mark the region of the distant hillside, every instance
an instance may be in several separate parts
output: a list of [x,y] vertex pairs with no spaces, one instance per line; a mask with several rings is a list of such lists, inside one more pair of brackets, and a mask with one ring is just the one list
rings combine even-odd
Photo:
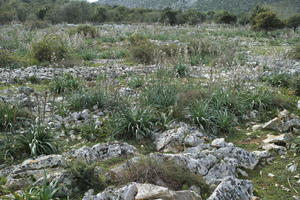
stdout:
[[300,0],[98,0],[99,4],[118,5],[134,8],[141,8],[162,9],[168,7],[175,9],[182,9],[195,8],[201,11],[209,11],[222,10],[226,10],[234,12],[239,13],[251,10],[255,5],[260,4],[277,5],[275,6],[281,5],[285,5],[283,9],[286,9],[286,5],[292,6],[293,10],[300,11]]

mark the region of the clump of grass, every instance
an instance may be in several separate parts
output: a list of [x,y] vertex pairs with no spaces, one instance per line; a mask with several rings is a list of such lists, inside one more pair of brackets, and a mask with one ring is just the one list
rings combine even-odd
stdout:
[[298,44],[290,51],[289,56],[289,57],[293,59],[300,60],[300,44]]
[[180,63],[176,65],[175,64],[174,69],[175,71],[177,76],[181,77],[185,77],[187,76],[189,72],[189,68],[188,65],[181,63]]
[[79,89],[80,83],[79,79],[74,77],[73,75],[69,73],[64,73],[66,74],[63,74],[54,78],[50,83],[50,90],[55,93],[58,94],[69,92],[74,90]]
[[122,174],[122,177],[117,177],[117,182],[123,184],[130,183],[128,182],[148,183],[162,186],[170,188],[172,190],[180,190],[187,189],[192,186],[197,186],[201,188],[201,196],[206,197],[210,192],[209,188],[201,176],[190,172],[184,168],[180,166],[178,166],[175,162],[171,161],[163,161],[163,162],[147,157],[146,157],[139,160]]
[[171,106],[175,105],[178,91],[176,85],[162,81],[158,81],[158,82],[153,84],[146,88],[142,95],[142,102],[146,105],[151,106],[158,109],[166,109]]
[[107,137],[109,132],[106,128],[108,128],[104,125],[100,127],[98,127],[94,124],[96,123],[89,122],[91,123],[84,124],[79,126],[75,128],[75,131],[79,133],[83,138],[90,142],[100,141],[104,141]]
[[97,105],[98,108],[102,108],[108,102],[108,98],[107,95],[102,89],[98,88],[91,88],[93,89],[84,90],[77,92],[72,93],[69,100],[69,108],[76,111],[84,109],[90,109]]
[[219,89],[210,94],[208,94],[201,98],[193,102],[191,106],[189,106],[189,111],[192,121],[198,126],[205,129],[208,132],[215,134],[229,133],[234,130],[234,126],[238,124],[239,121],[243,120],[243,115],[255,110],[259,111],[262,117],[266,113],[274,110],[277,108],[281,108],[287,105],[278,98],[276,94],[265,89],[247,90],[239,89],[241,90],[225,89]]
[[112,132],[112,136],[116,138],[131,139],[135,139],[140,140],[138,139],[146,138],[151,136],[153,126],[154,118],[154,114],[152,110],[147,108],[136,107],[132,108],[125,108],[125,107],[121,109],[113,116],[112,122],[111,120]]
[[143,86],[145,81],[144,81],[143,77],[139,76],[134,76],[136,77],[131,78],[128,83],[128,86],[132,88],[139,88]]
[[7,104],[9,103],[1,103],[0,101],[0,130],[2,129],[7,130],[7,129],[15,127],[16,125],[20,125],[23,120],[24,122],[24,119],[28,119],[30,116],[30,114],[24,109],[18,107],[18,106]]
[[18,148],[22,149],[23,151],[21,152],[25,152],[33,156],[36,156],[44,154],[49,155],[49,154],[53,154],[58,152],[58,144],[57,142],[54,134],[50,129],[40,125],[33,125],[29,130],[28,132],[23,135],[19,136],[16,140]]

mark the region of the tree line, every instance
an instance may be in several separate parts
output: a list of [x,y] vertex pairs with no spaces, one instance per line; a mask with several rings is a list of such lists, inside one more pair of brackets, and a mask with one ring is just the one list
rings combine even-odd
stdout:
[[252,12],[241,15],[236,15],[227,11],[217,11],[201,12],[195,9],[183,10],[173,10],[169,8],[162,10],[158,10],[139,8],[128,8],[120,6],[105,6],[94,3],[90,3],[83,1],[57,0],[0,0],[0,24],[7,24],[15,21],[23,23],[28,22],[34,23],[37,26],[46,23],[58,24],[59,23],[68,23],[79,24],[88,22],[93,23],[158,23],[174,25],[187,24],[194,25],[206,22],[210,22],[230,24],[240,24],[242,25],[251,24],[254,29],[267,31],[288,26],[295,30],[300,24],[300,14],[297,14],[286,20],[280,20],[272,10],[261,6],[256,6],[252,11]]

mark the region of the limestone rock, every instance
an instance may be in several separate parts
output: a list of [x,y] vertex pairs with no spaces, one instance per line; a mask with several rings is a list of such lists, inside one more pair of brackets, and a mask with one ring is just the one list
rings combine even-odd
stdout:
[[233,177],[227,177],[222,180],[222,181],[217,187],[212,194],[208,199],[209,200],[250,200],[253,196],[253,186],[251,182],[246,180],[240,180]]
[[79,149],[72,151],[68,153],[70,158],[76,159],[80,159],[84,160],[89,163],[94,162],[101,161],[113,158],[121,157],[125,157],[133,155],[137,153],[137,151],[135,147],[124,142],[125,143],[119,142],[113,142],[111,143],[100,143],[95,145],[91,147],[84,146]]

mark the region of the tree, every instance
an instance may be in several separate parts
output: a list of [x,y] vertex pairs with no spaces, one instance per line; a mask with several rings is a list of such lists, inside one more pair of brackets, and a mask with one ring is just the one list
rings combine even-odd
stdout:
[[276,14],[271,11],[266,11],[258,13],[255,17],[254,17],[252,26],[254,30],[259,30],[270,31],[282,28],[284,27],[284,23],[276,16]]
[[297,14],[293,16],[288,19],[286,23],[288,27],[293,28],[294,31],[296,31],[296,30],[300,25],[300,14]]
[[165,21],[167,20],[169,24],[173,26],[174,25],[178,24],[177,15],[178,15],[178,11],[175,11],[170,8],[165,8],[167,9],[164,9],[162,16],[162,17]]
[[271,10],[260,5],[257,5],[253,10],[251,15],[250,17],[250,21],[253,26],[254,20],[254,19],[256,16],[257,15],[260,13],[268,11],[272,11]]

